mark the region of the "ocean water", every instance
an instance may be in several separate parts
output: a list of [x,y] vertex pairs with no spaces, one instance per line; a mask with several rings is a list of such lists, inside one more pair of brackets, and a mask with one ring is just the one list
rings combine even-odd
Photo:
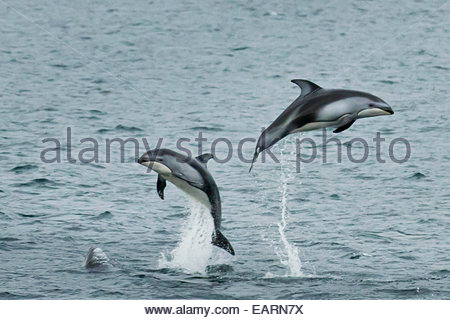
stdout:
[[[0,299],[450,299],[450,295],[449,86],[449,5],[447,1],[132,1],[0,1]],[[289,80],[297,78],[309,79],[326,88],[347,88],[371,92],[387,101],[396,112],[393,116],[358,120],[349,130],[335,135],[329,129],[326,135],[341,139],[342,161],[338,162],[337,143],[326,144],[327,164],[323,160],[322,130],[293,135],[271,149],[280,162],[259,160],[248,174],[249,164],[239,159],[238,144],[244,138],[258,138],[262,127],[269,125],[300,92]],[[200,131],[207,140],[202,149],[209,152],[215,139],[226,138],[232,144],[233,156],[225,163],[211,161],[208,165],[219,187],[222,199],[222,230],[237,252],[234,258],[208,242],[213,225],[208,212],[172,185],[168,185],[164,202],[156,194],[156,176],[134,161],[144,150],[143,137],[153,148],[161,137],[163,147],[175,149],[179,138],[191,139],[182,145],[197,154],[196,139]],[[357,164],[345,155],[350,141],[356,137],[368,141],[368,160]],[[305,156],[317,151],[317,160],[295,167],[296,138],[312,138],[318,146],[301,149]],[[398,138],[407,139],[411,151],[409,160],[398,164],[389,157],[389,147]],[[100,247],[108,258],[101,268],[86,269],[83,262],[91,246]],[[121,149],[113,144],[107,161],[106,140],[116,138],[139,138],[139,152],[127,142],[121,162]],[[97,163],[83,163],[78,160],[80,151],[93,145],[94,138],[99,149]],[[61,162],[44,163],[40,155],[45,148],[55,148],[55,142],[42,142],[47,138],[59,139],[60,145],[48,157],[60,152]],[[214,144],[218,159],[227,158],[227,144],[221,142]],[[245,158],[251,158],[255,143],[247,142],[242,149]],[[407,148],[400,142],[392,150],[401,160]],[[378,151],[373,139],[378,131],[385,140]],[[356,159],[364,152],[361,143],[351,147]],[[65,137],[70,126],[72,143],[70,148]],[[67,152],[71,152],[75,162],[68,161]]]

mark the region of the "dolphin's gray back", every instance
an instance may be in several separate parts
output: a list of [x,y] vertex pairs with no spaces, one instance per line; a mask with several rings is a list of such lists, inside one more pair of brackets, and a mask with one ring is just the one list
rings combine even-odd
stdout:
[[[334,104],[338,102],[345,101],[351,98],[360,98],[362,99],[367,98],[371,99],[375,101],[380,99],[375,96],[365,92],[351,90],[335,89],[320,89],[312,94],[305,97],[297,102],[297,104],[293,109],[298,107],[300,105],[298,109],[298,115],[301,116],[301,115],[316,114],[320,113],[324,107]],[[330,120],[336,120],[336,118]]]
[[206,183],[205,178],[206,175],[202,172],[198,170],[199,169],[192,164],[195,159],[185,159],[171,158],[169,165],[173,175],[187,182],[191,185],[199,189],[203,189]]

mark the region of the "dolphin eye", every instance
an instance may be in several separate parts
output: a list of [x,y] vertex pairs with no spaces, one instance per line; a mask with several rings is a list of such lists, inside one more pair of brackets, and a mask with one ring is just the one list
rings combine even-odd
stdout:
[[373,103],[369,103],[369,107],[374,107],[374,104]]

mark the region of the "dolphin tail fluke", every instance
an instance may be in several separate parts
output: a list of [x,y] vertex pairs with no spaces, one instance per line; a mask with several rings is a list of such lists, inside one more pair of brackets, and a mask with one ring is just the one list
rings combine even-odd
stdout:
[[218,247],[223,249],[228,252],[232,255],[236,255],[235,254],[234,250],[229,242],[226,238],[220,231],[221,230],[216,229],[215,232],[215,234],[213,234],[212,244]]

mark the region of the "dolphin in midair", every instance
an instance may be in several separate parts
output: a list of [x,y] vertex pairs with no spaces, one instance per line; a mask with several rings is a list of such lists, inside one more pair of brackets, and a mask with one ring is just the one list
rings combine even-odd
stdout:
[[290,80],[301,88],[301,93],[299,97],[287,107],[269,127],[263,131],[258,140],[249,172],[250,172],[259,154],[264,150],[270,147],[288,135],[293,133],[313,130],[328,127],[336,127],[334,133],[342,132],[350,127],[357,119],[385,115],[391,115],[395,113],[390,106],[380,98],[365,92],[340,89],[325,89],[310,81],[301,79]]
[[212,238],[212,244],[225,250],[234,256],[234,250],[229,242],[220,230],[221,222],[221,202],[218,188],[211,174],[207,169],[206,164],[214,156],[209,153],[203,154],[195,158],[189,157],[168,149],[154,149],[145,153],[138,159],[138,163],[145,166],[158,173],[157,186],[157,192],[161,199],[164,199],[164,190],[166,186],[166,180],[170,182],[197,200],[209,209],[214,221],[214,232]]

